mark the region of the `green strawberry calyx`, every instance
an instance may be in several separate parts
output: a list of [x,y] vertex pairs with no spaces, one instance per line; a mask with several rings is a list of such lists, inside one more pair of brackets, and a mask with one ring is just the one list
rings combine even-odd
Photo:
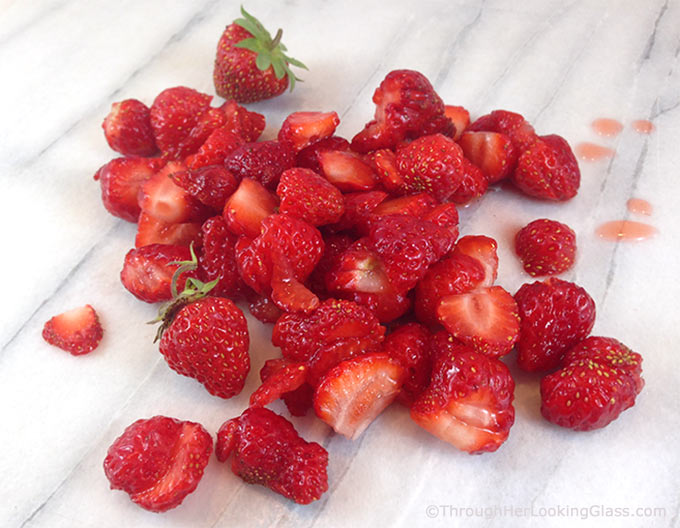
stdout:
[[252,36],[237,43],[235,47],[247,49],[257,54],[255,62],[258,69],[264,71],[271,66],[277,79],[281,79],[287,75],[290,81],[290,90],[292,91],[296,81],[303,81],[290,70],[290,65],[309,70],[302,62],[285,54],[287,48],[281,41],[282,31],[280,27],[273,39],[271,35],[257,19],[251,15],[241,6],[241,13],[244,17],[237,19],[233,22],[248,31]]

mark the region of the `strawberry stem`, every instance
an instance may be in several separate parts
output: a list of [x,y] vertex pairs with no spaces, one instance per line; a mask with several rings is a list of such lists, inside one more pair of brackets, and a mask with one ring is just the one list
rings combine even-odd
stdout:
[[282,34],[283,32],[281,28],[279,28],[276,34],[269,47],[270,50],[274,50],[279,44],[281,42]]

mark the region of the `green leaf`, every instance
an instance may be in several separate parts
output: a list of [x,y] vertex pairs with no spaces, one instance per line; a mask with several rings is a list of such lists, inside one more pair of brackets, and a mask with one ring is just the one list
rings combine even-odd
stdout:
[[257,68],[263,71],[267,70],[272,64],[271,55],[267,53],[259,53],[256,58],[256,64]]
[[242,27],[251,33],[256,38],[265,42],[271,42],[271,35],[264,27],[259,20],[250,14],[241,6],[241,12],[244,18],[235,19],[234,23]]
[[278,57],[275,57],[272,61],[272,66],[274,70],[277,79],[281,79],[285,76],[287,69],[287,65],[286,67],[285,61]]
[[309,68],[299,60],[289,57],[285,56],[286,61],[291,64],[298,67],[302,68],[306,70],[309,70]]
[[233,46],[236,47],[247,49],[254,52],[259,53],[263,48],[262,43],[254,38],[249,38],[241,41]]

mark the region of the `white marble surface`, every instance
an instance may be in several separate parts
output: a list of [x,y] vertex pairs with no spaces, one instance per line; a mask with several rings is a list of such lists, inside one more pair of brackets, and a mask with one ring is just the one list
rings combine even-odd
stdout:
[[[214,47],[224,25],[237,16],[238,2],[199,1],[0,0],[0,193],[3,301],[0,310],[0,527],[283,526],[679,526],[680,493],[680,388],[677,359],[680,238],[678,209],[680,152],[680,2],[673,0],[584,1],[536,0],[517,2],[462,0],[366,2],[248,1],[246,7],[270,25],[284,24],[287,48],[311,68],[295,93],[252,106],[267,115],[269,137],[288,113],[301,109],[337,110],[342,119],[339,132],[350,137],[372,115],[371,93],[387,72],[396,68],[416,68],[428,76],[447,103],[466,105],[476,116],[498,107],[520,111],[543,133],[560,133],[573,143],[592,139],[618,149],[612,162],[582,163],[583,182],[579,195],[567,204],[540,203],[506,191],[491,193],[479,204],[462,211],[462,233],[492,235],[499,241],[500,263],[499,283],[513,292],[527,280],[510,248],[514,230],[533,219],[546,216],[567,222],[578,232],[578,266],[565,277],[584,285],[597,302],[596,334],[618,337],[643,355],[646,387],[635,407],[605,429],[583,435],[556,428],[539,417],[538,378],[517,373],[516,420],[508,442],[496,454],[470,457],[433,438],[412,423],[404,409],[394,405],[354,443],[330,434],[327,427],[311,417],[293,420],[303,435],[328,447],[330,491],[317,503],[300,507],[260,487],[246,486],[213,458],[198,489],[177,509],[159,516],[139,509],[123,493],[109,491],[101,466],[108,445],[131,421],[159,413],[199,421],[214,433],[222,422],[243,411],[263,360],[274,355],[267,329],[251,321],[253,369],[243,394],[227,402],[210,396],[198,383],[171,372],[152,343],[153,329],[145,324],[156,309],[135,300],[120,286],[118,275],[125,252],[133,244],[134,226],[109,216],[101,206],[93,172],[111,157],[99,126],[112,101],[134,96],[149,103],[161,89],[181,83],[210,93]],[[96,352],[77,359],[44,344],[39,333],[49,316],[87,301],[98,308],[106,335]],[[637,244],[612,244],[593,236],[600,222],[626,217],[626,200],[632,196],[648,199],[655,208],[649,221],[661,231],[656,239]],[[588,126],[592,118],[610,116],[628,125],[632,119],[652,118],[657,132],[643,137],[627,126],[618,138],[601,141]],[[503,508],[591,507],[596,509],[547,518],[510,516]],[[598,507],[663,508],[655,518],[618,518],[596,516]],[[456,517],[450,508],[488,508],[485,518]]]

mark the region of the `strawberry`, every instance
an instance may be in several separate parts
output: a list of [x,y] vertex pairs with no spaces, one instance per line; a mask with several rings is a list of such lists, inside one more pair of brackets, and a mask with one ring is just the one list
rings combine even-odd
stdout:
[[340,121],[337,113],[333,111],[328,113],[318,112],[295,112],[286,117],[278,133],[278,141],[287,145],[296,153],[318,141],[332,136]]
[[103,464],[105,473],[112,489],[119,489],[128,493],[132,501],[147,510],[154,512],[163,512],[179,506],[186,497],[195,490],[200,481],[213,449],[211,436],[200,424],[162,416],[156,416],[148,419],[140,419],[128,426],[109,448]]
[[73,309],[53,317],[44,324],[42,336],[46,342],[70,353],[75,356],[86,354],[92,351],[97,347],[103,336],[103,331],[97,314],[92,306],[88,304],[87,305]]
[[236,149],[226,156],[224,163],[225,167],[240,180],[246,178],[250,178],[260,183],[269,190],[275,190],[279,181],[281,174],[294,166],[295,158],[293,151],[286,145],[276,141],[264,141],[255,143],[247,143]]
[[474,132],[482,131],[499,133],[509,137],[518,153],[527,149],[537,138],[533,128],[525,119],[522,115],[504,110],[494,110],[489,114],[482,116],[468,126],[467,131]]
[[249,298],[249,310],[252,315],[262,323],[275,323],[283,313],[283,311],[275,305],[273,301],[268,297],[255,294]]
[[574,231],[568,226],[553,220],[545,219],[539,219],[533,221],[517,232],[515,239],[515,250],[521,261],[526,272],[533,276],[561,274],[572,267],[575,261],[576,249],[576,237]]
[[524,284],[514,296],[518,306],[521,320],[517,362],[523,370],[531,372],[552,370],[558,367],[566,351],[587,336],[594,325],[596,310],[594,301],[584,289],[573,283],[551,277],[542,282],[537,281],[531,284]]
[[241,136],[225,127],[215,129],[195,153],[188,156],[185,161],[186,165],[189,169],[197,169],[203,167],[214,165],[222,165],[226,157],[244,143],[244,141]]
[[617,418],[621,413],[635,404],[636,397],[645,385],[641,375],[642,357],[613,338],[589,337],[568,351],[564,358],[561,369],[541,379],[541,414],[549,421],[557,425],[579,431],[588,431],[604,427]]
[[[229,100],[217,109],[217,114],[221,116],[218,121],[221,125],[242,137],[245,142],[256,142],[264,130],[266,123],[265,116],[256,112],[250,111],[233,100]],[[206,138],[209,134],[204,134]]]
[[571,199],[577,194],[580,183],[580,171],[575,157],[568,143],[561,137],[557,135],[540,136],[530,147],[523,151],[519,157],[516,168],[512,176],[512,181],[521,191],[530,196],[541,199],[555,201],[563,201]]
[[385,338],[382,351],[400,363],[407,371],[407,376],[397,399],[401,403],[408,406],[428,387],[430,379],[432,366],[431,333],[425,327],[417,323],[408,323],[397,327]]
[[[123,286],[138,299],[150,303],[172,300],[171,283],[173,276],[183,262],[190,261],[192,257],[190,249],[186,246],[157,244],[153,244],[129,250],[126,255],[120,276]],[[177,283],[179,289],[184,289],[186,278],[198,276],[195,271],[187,270],[178,276]]]
[[188,246],[197,239],[200,231],[201,223],[194,222],[180,223],[168,223],[157,219],[146,212],[142,212],[139,218],[138,225],[138,229],[135,241],[135,247],[141,247],[152,244],[163,244]]
[[260,234],[263,221],[275,212],[278,204],[276,197],[255,180],[245,177],[240,183],[237,189],[225,203],[223,214],[227,222],[228,227],[232,233],[252,238],[256,237]]
[[421,136],[440,133],[450,136],[454,134],[454,124],[446,117],[444,104],[426,77],[418,72],[410,70],[394,70],[386,76],[374,93],[372,101],[376,104],[375,117],[352,140],[352,150],[362,153],[380,149],[395,149],[402,141],[415,139]]
[[110,112],[103,121],[102,126],[107,142],[112,149],[126,156],[140,156],[144,157],[153,156],[158,150],[155,142],[150,120],[150,109],[143,103],[135,99],[128,99],[123,101],[113,103]]
[[334,231],[344,231],[356,228],[362,232],[367,232],[367,222],[372,211],[389,196],[384,191],[364,191],[366,192],[349,193],[344,195],[344,203],[345,207],[343,215],[337,223],[331,226]]
[[102,202],[110,214],[131,222],[137,222],[141,211],[138,201],[139,190],[143,184],[162,168],[165,162],[157,158],[116,158],[104,165],[95,173],[94,179],[100,181]]
[[351,439],[356,439],[398,395],[407,376],[407,371],[398,361],[383,353],[371,353],[341,362],[327,372],[316,387],[314,395],[314,412],[338,433]]
[[437,201],[428,193],[424,192],[407,196],[403,196],[382,201],[372,212],[371,217],[374,218],[378,216],[395,215],[405,215],[418,218],[422,218],[437,206]]
[[294,391],[301,387],[306,381],[307,372],[308,368],[306,364],[301,362],[291,362],[281,357],[280,359],[268,360],[260,373],[262,383],[258,389],[252,393],[249,401],[250,407],[259,406],[265,406],[280,398],[286,393]]
[[216,283],[205,284],[194,279],[189,279],[190,287],[186,288],[173,303],[164,309],[159,317],[163,322],[159,330],[161,335],[159,350],[171,368],[182,375],[194,378],[204,385],[210,394],[223,398],[230,398],[241,392],[250,368],[249,345],[249,336],[246,320],[242,312],[231,300],[221,297],[204,297]]
[[452,195],[461,184],[463,177],[461,166],[463,158],[462,149],[451,139],[441,134],[422,136],[398,150],[396,157],[397,167],[404,184],[401,190],[401,194],[413,194],[421,192],[427,192],[431,194],[439,201],[444,201]]
[[270,283],[271,289],[271,299],[283,312],[301,312],[308,313],[314,310],[318,307],[320,302],[317,296],[311,291],[296,277],[296,273],[292,266],[288,257],[284,254],[279,245],[273,245],[270,250],[271,258],[273,263]]
[[472,162],[475,166],[479,167],[490,184],[503,180],[512,173],[517,163],[518,153],[509,137],[504,134],[493,132],[478,131],[480,132],[467,132],[461,136],[459,143],[463,150],[465,157]]
[[227,200],[236,190],[239,184],[233,174],[223,167],[214,165],[193,169],[175,172],[170,175],[171,180],[198,201],[217,211],[223,210]]
[[510,429],[514,422],[514,381],[507,367],[500,361],[483,355],[457,342],[444,331],[433,336],[433,353],[434,361],[430,385],[411,406],[411,417],[420,427],[457,448],[472,454],[495,451],[507,440]]
[[437,205],[425,214],[422,218],[433,223],[438,226],[449,230],[454,240],[458,238],[459,232],[458,226],[459,222],[459,217],[457,207],[452,203],[446,203]]
[[459,252],[453,253],[432,265],[417,285],[415,292],[415,300],[414,304],[415,314],[419,321],[431,327],[437,326],[439,322],[437,315],[437,309],[442,299],[449,295],[464,293],[468,292],[480,285],[484,278],[484,270],[480,262],[469,256]]
[[235,247],[237,236],[231,233],[228,229],[226,220],[221,216],[215,216],[205,221],[201,228],[197,274],[202,281],[207,282],[214,280],[218,281],[212,292],[213,295],[234,298],[246,287],[239,276],[235,258]]
[[462,158],[460,171],[462,175],[461,183],[448,199],[459,205],[464,205],[480,198],[485,194],[489,186],[489,182],[480,169],[466,158]]
[[455,337],[478,352],[491,357],[498,358],[509,353],[518,339],[520,326],[517,304],[511,295],[499,285],[486,288],[479,288],[469,292],[451,295],[442,298],[436,310],[437,316],[446,329]]
[[351,192],[368,191],[374,188],[377,183],[377,178],[371,167],[353,152],[349,152],[333,150],[325,150],[318,152],[317,156],[322,174],[326,179],[340,190],[344,192]]
[[300,504],[308,504],[319,499],[328,488],[327,476],[328,452],[316,442],[307,442],[299,436],[291,423],[284,418],[263,407],[255,407],[245,410],[241,416],[227,421],[220,427],[217,437],[216,455],[219,461],[224,462],[232,455],[231,470],[247,483],[261,485]]
[[392,150],[386,149],[379,149],[368,154],[368,161],[374,171],[377,175],[380,182],[386,190],[393,194],[400,194],[405,185],[404,180],[398,170],[396,156]]
[[[264,387],[265,383],[269,387],[271,391],[283,390],[296,384],[297,380],[297,376],[294,372],[296,366],[301,370],[308,371],[307,366],[303,363],[296,363],[284,358],[266,360],[260,372],[260,376]],[[292,416],[305,416],[309,410],[313,405],[313,399],[314,389],[309,383],[304,382],[297,389],[287,392],[282,392],[281,397]],[[275,378],[275,380],[268,383],[269,378]],[[293,367],[292,372],[289,367]],[[292,383],[286,380],[294,381]],[[282,383],[278,383],[279,379]]]
[[318,295],[326,298],[328,293],[326,286],[326,276],[335,265],[338,258],[343,252],[353,244],[353,237],[343,234],[331,234],[324,236],[324,251],[322,257],[310,276],[308,280],[311,289]]
[[256,18],[249,14],[241,7],[242,18],[237,19],[225,29],[218,43],[213,75],[216,93],[225,99],[234,99],[241,103],[248,103],[274,97],[283,93],[290,83],[291,90],[298,79],[289,68],[289,64],[307,69],[301,62],[286,55],[286,47],[281,43],[282,29],[278,30],[276,36],[272,39],[271,35]]
[[458,240],[454,251],[471,257],[475,259],[481,264],[484,269],[484,277],[482,281],[479,285],[481,287],[491,287],[496,280],[498,267],[497,243],[493,238],[480,235],[468,235]]
[[381,323],[387,323],[395,320],[406,314],[410,309],[412,305],[411,298],[408,293],[400,293],[391,288],[378,293],[356,292],[339,292],[337,296],[344,299],[352,301],[369,309]]
[[458,141],[470,123],[470,114],[464,107],[460,106],[445,105],[445,115],[453,122],[455,129],[455,134],[453,137],[454,140]]
[[318,226],[337,222],[342,216],[344,212],[344,199],[339,190],[310,169],[294,168],[286,171],[282,174],[277,189],[277,193],[281,200],[279,212],[286,213],[299,218],[314,226]]
[[296,156],[295,166],[310,169],[317,173],[321,173],[321,168],[318,159],[318,154],[323,151],[330,150],[346,152],[350,150],[350,143],[344,138],[336,136],[329,136],[316,141],[299,151]]

